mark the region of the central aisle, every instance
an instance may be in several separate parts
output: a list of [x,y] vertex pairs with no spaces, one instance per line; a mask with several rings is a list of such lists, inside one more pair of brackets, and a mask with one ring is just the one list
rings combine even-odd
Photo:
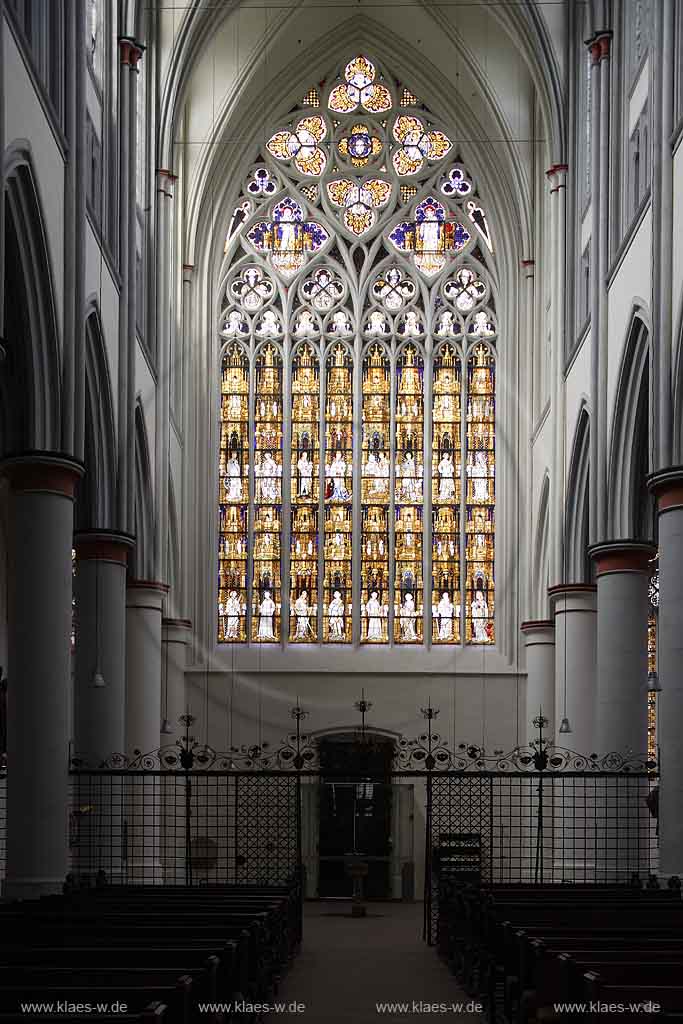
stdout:
[[[307,903],[304,918],[304,939],[301,952],[281,986],[276,1002],[288,1005],[295,1001],[306,1006],[298,1012],[271,1013],[263,1019],[268,1023],[297,1020],[301,1024],[377,1024],[381,1021],[417,1024],[418,1020],[479,1022],[482,1014],[464,1009],[470,1000],[431,947],[422,942],[422,904],[374,903],[368,905],[369,916],[363,920],[350,918],[350,904],[343,902]],[[377,1003],[409,1004],[402,1009],[379,1011]],[[420,1004],[447,1004],[441,1011]],[[459,1002],[463,1008],[459,1013],[453,1006]]]

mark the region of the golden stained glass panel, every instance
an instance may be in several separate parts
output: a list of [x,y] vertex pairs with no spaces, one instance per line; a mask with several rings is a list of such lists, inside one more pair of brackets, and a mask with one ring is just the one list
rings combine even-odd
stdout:
[[459,643],[461,634],[460,519],[461,499],[462,447],[461,397],[462,393],[462,366],[460,356],[454,345],[442,345],[435,355],[433,367],[432,418],[432,639],[435,644]]
[[494,643],[494,595],[495,407],[494,358],[486,345],[480,343],[475,346],[468,359],[467,394],[467,482],[465,531],[467,568],[466,585],[466,641],[476,644]]
[[388,638],[389,582],[389,533],[388,529],[390,473],[389,453],[391,449],[390,363],[387,350],[381,345],[375,342],[366,353],[363,361],[362,412],[361,601],[361,643],[386,643]]
[[255,367],[254,452],[254,519],[252,617],[252,639],[262,643],[271,643],[280,640],[281,602],[280,577],[280,546],[282,499],[283,418],[282,413],[282,362],[280,352],[272,343],[267,343],[257,354]]
[[351,354],[344,344],[336,343],[329,350],[326,360],[325,418],[324,569],[323,592],[323,642],[350,643],[352,638],[352,503],[353,445],[353,362]]
[[424,449],[423,358],[414,344],[407,344],[397,357],[395,416],[395,466],[394,559],[395,567],[394,594],[394,638],[396,643],[417,643],[422,641],[423,631],[423,507]]
[[317,641],[318,569],[318,518],[320,463],[319,427],[320,421],[319,390],[320,386],[318,353],[309,343],[298,346],[293,356],[291,393],[292,397],[291,472],[290,609],[290,641],[311,643]]
[[219,546],[218,569],[218,642],[246,641],[248,531],[249,473],[249,394],[248,359],[243,347],[233,343],[226,349],[222,362],[219,463]]

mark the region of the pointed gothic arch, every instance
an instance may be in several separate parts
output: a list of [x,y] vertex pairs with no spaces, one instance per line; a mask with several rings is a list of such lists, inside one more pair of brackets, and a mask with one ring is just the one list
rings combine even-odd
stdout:
[[153,579],[153,555],[154,533],[152,478],[148,438],[142,405],[138,397],[136,404],[134,417],[135,429],[135,532],[134,575],[141,579]]
[[5,323],[3,332],[6,340],[7,357],[0,380],[3,413],[0,440],[6,451],[27,448],[59,450],[60,444],[60,368],[59,335],[53,289],[53,277],[40,195],[32,167],[29,142],[16,141],[5,153],[6,252],[5,257]]
[[548,588],[550,583],[549,570],[549,513],[550,491],[550,476],[546,469],[541,487],[534,547],[532,591],[535,611],[534,616],[539,620],[547,617]]
[[651,460],[652,435],[650,425],[650,331],[642,310],[636,309],[631,320],[620,368],[613,412],[608,474],[608,535],[614,538],[651,536],[653,527],[652,516],[652,503],[648,496],[646,482]]
[[567,481],[566,516],[566,563],[565,581],[569,583],[586,583],[591,581],[592,563],[588,556],[589,536],[589,500],[590,424],[590,418],[586,401],[584,401],[579,412],[572,447]]
[[116,449],[113,402],[108,360],[102,330],[100,312],[97,304],[93,299],[88,306],[85,333],[85,473],[79,492],[76,513],[78,529],[110,528],[114,521],[114,504],[116,489]]

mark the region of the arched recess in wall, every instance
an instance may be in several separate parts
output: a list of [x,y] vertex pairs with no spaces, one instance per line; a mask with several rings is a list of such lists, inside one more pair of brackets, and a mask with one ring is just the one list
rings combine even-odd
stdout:
[[580,411],[574,436],[567,485],[567,498],[565,522],[566,538],[566,553],[565,582],[574,583],[591,582],[591,562],[588,556],[589,536],[589,468],[590,418],[585,402]]
[[58,346],[58,331],[52,284],[52,275],[40,200],[31,166],[30,156],[27,145],[11,147],[5,158],[6,191],[5,312],[3,331],[7,356],[0,370],[0,438],[4,452],[31,448],[47,450],[59,448],[60,396],[60,364]]
[[116,483],[116,458],[114,416],[110,377],[99,312],[95,306],[86,319],[85,370],[85,473],[79,492],[76,513],[76,524],[78,529],[98,528],[109,528],[113,521],[113,506]]
[[651,537],[654,526],[651,501],[648,495],[646,481],[650,464],[650,352],[648,327],[637,311],[631,322],[620,369],[612,424],[608,487],[608,536],[613,539]]
[[674,393],[673,400],[674,404],[673,415],[673,464],[677,465],[683,463],[683,294],[679,306],[675,336],[677,340],[674,353]]
[[153,497],[151,467],[147,434],[142,407],[138,401],[135,410],[135,529],[134,576],[139,579],[153,579]]
[[535,617],[539,619],[547,617],[547,595],[549,584],[549,565],[548,552],[549,530],[549,503],[550,485],[549,476],[546,471],[542,482],[534,550],[533,577],[533,591],[535,606]]
[[169,586],[170,609],[167,615],[176,617],[179,613],[180,599],[180,562],[179,529],[175,490],[172,477],[169,473],[168,531],[167,572],[165,581]]

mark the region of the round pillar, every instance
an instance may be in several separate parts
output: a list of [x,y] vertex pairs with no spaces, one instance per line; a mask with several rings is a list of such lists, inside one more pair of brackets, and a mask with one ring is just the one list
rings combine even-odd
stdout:
[[[588,584],[565,584],[549,589],[555,620],[555,744],[588,755],[594,751],[594,701],[596,666],[596,586]],[[570,777],[553,779],[553,821],[552,838],[553,880],[561,882],[591,882],[596,880],[597,862],[596,799],[591,780]],[[571,728],[571,733],[563,732],[562,727],[565,717]]]
[[651,543],[623,540],[592,545],[589,552],[595,563],[597,586],[597,643],[596,728],[595,745],[600,756],[614,751],[620,754],[647,755],[647,639],[649,562],[656,552]]
[[547,737],[552,740],[555,729],[555,623],[551,620],[524,621],[520,628],[524,636],[526,652],[527,680],[525,709],[525,743],[534,735],[533,719],[538,716],[540,711],[548,721]]
[[114,754],[125,753],[125,722],[126,576],[127,556],[133,545],[133,538],[117,531],[79,531],[74,540],[76,555],[76,570],[74,583],[77,627],[75,657],[75,752],[86,764],[96,768]]
[[[584,755],[594,751],[594,696],[595,692],[597,619],[596,610],[596,586],[589,584],[564,584],[548,589],[553,608],[555,625],[555,741],[569,747]],[[559,731],[564,716],[569,719],[572,731],[570,736]]]
[[[126,601],[126,754],[134,757],[137,750],[143,755],[159,749],[161,714],[161,636],[162,608],[169,586],[159,582],[135,579],[128,582]],[[125,801],[127,844],[125,870],[127,882],[152,885],[162,879],[163,871],[160,856],[160,837],[164,793],[159,776],[142,770],[140,774],[130,778]]]
[[159,744],[161,717],[161,639],[162,607],[169,586],[160,582],[135,579],[128,582],[126,600],[126,751],[130,757],[136,749],[143,754],[156,749]]
[[659,830],[660,874],[664,876],[683,875],[683,757],[683,745],[680,740],[680,724],[683,720],[683,675],[680,668],[683,663],[683,465],[654,474],[648,482],[657,499],[659,568],[659,600],[657,638],[657,667],[661,689],[657,703],[660,764],[659,803]]
[[164,680],[162,718],[170,727],[171,733],[161,734],[161,745],[172,744],[185,735],[185,727],[179,720],[186,710],[187,705],[185,681],[186,657],[186,647],[190,640],[192,625],[191,621],[185,619],[163,618],[162,623],[162,679]]
[[60,891],[68,868],[69,802],[69,691],[71,676],[71,657],[73,501],[76,483],[83,473],[82,465],[69,457],[46,452],[33,452],[4,460],[1,469],[10,481],[8,537],[8,732],[7,830],[5,895],[11,898],[28,898]]

